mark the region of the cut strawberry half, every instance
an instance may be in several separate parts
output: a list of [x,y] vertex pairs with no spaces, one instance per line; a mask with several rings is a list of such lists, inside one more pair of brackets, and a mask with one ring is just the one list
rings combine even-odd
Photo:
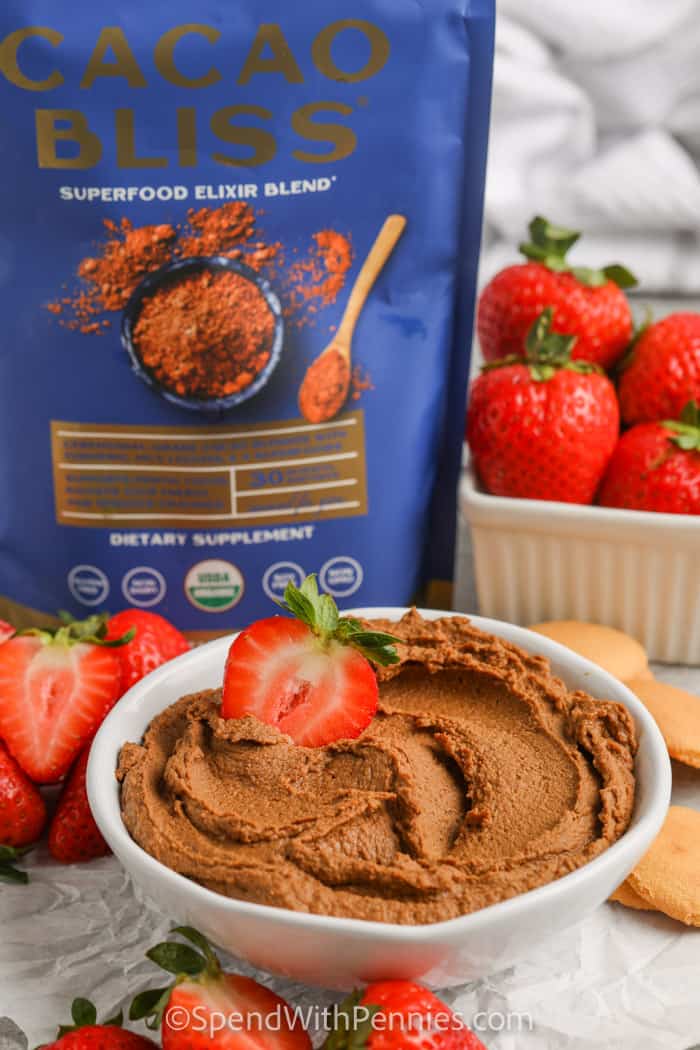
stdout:
[[332,597],[318,594],[315,578],[310,575],[299,589],[290,584],[286,589],[284,607],[295,614],[298,619],[276,616],[258,621],[239,634],[229,650],[223,684],[222,715],[226,718],[238,718],[249,715],[277,728],[301,746],[318,747],[340,739],[356,738],[367,727],[376,712],[378,701],[377,680],[370,661],[386,664],[397,662],[393,636],[380,632],[368,632],[358,620],[340,617]]
[[63,777],[119,696],[120,663],[113,649],[132,636],[112,642],[104,640],[104,619],[95,617],[83,623],[71,622],[54,631],[38,630],[16,635],[0,646],[0,734],[14,758],[36,783],[52,783]]
[[168,986],[142,991],[132,1002],[129,1013],[130,1020],[145,1020],[147,1027],[154,1030],[160,1027],[163,1050],[311,1050],[311,1042],[300,1018],[283,999],[249,977],[223,971],[217,957],[205,937],[192,927],[176,927],[172,932],[191,942],[184,944],[172,940],[159,944],[147,952],[147,957],[175,978]]

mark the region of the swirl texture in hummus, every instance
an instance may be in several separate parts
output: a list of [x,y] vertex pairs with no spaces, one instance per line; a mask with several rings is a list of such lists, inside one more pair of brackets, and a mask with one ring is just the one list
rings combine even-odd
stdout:
[[251,717],[226,721],[219,716],[220,692],[207,691],[180,699],[153,720],[142,743],[123,746],[118,769],[123,820],[134,840],[165,865],[215,891],[235,898],[305,912],[406,924],[430,923],[462,915],[553,881],[598,856],[626,831],[634,807],[636,738],[632,720],[623,705],[570,691],[550,673],[548,662],[475,628],[463,616],[427,622],[413,609],[397,624],[372,620],[373,629],[389,630],[400,638],[398,664],[378,671],[380,700],[377,716],[360,737],[308,750]]

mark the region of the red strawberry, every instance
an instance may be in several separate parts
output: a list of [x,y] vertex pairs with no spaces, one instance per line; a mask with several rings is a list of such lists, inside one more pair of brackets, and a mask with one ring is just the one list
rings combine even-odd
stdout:
[[491,361],[510,356],[523,357],[527,332],[546,307],[553,308],[553,330],[578,336],[571,358],[590,361],[606,369],[611,368],[629,345],[633,332],[631,311],[623,289],[636,285],[636,279],[624,267],[613,265],[600,270],[569,266],[565,254],[579,238],[579,233],[555,226],[537,216],[529,226],[532,242],[521,245],[521,250],[530,261],[508,267],[496,275],[482,291],[478,307],[477,330],[484,359]]
[[112,648],[117,642],[105,642],[103,635],[103,618],[92,617],[83,623],[71,622],[54,631],[38,630],[16,635],[0,646],[0,734],[14,758],[36,783],[53,783],[65,775],[85,743],[90,740],[119,695],[120,667],[118,658]]
[[171,941],[156,946],[147,953],[148,957],[176,978],[172,985],[140,993],[132,1003],[129,1016],[133,1020],[145,1018],[149,1028],[157,1028],[160,1023],[163,1050],[310,1050],[311,1042],[299,1019],[294,1017],[290,1008],[284,1000],[250,978],[222,971],[219,961],[204,936],[189,927],[178,927],[174,931],[196,945],[199,951],[187,945]]
[[135,632],[133,639],[119,649],[118,654],[121,665],[120,696],[147,674],[171,659],[189,650],[189,643],[182,633],[163,617],[156,613],[129,608],[110,618],[107,624],[107,639],[119,639],[131,630]]
[[114,1017],[98,1025],[95,1007],[88,999],[76,998],[72,1005],[72,1024],[59,1026],[57,1039],[41,1047],[41,1050],[157,1050],[156,1044],[148,1038],[121,1028],[122,1016],[120,1012]]
[[353,993],[338,1010],[338,1027],[325,1041],[324,1050],[425,1050],[485,1050],[483,1044],[466,1026],[463,1020],[452,1012],[449,1007],[423,986],[406,980],[388,980],[372,984],[362,993]]
[[4,620],[0,620],[0,644],[1,644],[13,637],[16,632],[13,626]]
[[62,789],[55,812],[50,824],[48,841],[49,851],[56,860],[66,864],[90,860],[111,853],[96,824],[89,805],[86,789],[86,775],[90,746],[87,746],[80,754]]
[[546,309],[527,337],[527,363],[509,362],[488,366],[472,385],[467,421],[467,436],[477,472],[486,489],[493,495],[588,504],[592,501],[616,443],[619,430],[619,411],[615,390],[609,379],[595,366],[581,361],[572,361],[570,353],[574,338],[550,332],[551,311]]
[[600,490],[599,501],[603,506],[681,514],[700,515],[700,408],[692,401],[684,409],[680,422],[642,423],[636,425],[622,435],[613,454]]
[[315,748],[339,739],[357,737],[369,724],[377,709],[378,684],[369,659],[382,663],[396,662],[393,636],[365,631],[359,621],[340,617],[332,597],[318,594],[315,576],[308,576],[299,590],[290,582],[285,591],[286,606],[298,619],[276,616],[258,621],[240,633],[231,645],[225,668],[222,705],[223,718],[239,718],[249,714],[277,728],[301,745]]
[[0,740],[0,843],[13,847],[21,847],[29,845],[39,838],[46,822],[46,810],[44,802],[38,790],[15,761]]
[[676,313],[643,329],[638,337],[628,360],[624,362],[619,384],[619,395],[622,417],[625,423],[630,424],[679,418],[684,407],[691,399],[700,403],[700,313]]

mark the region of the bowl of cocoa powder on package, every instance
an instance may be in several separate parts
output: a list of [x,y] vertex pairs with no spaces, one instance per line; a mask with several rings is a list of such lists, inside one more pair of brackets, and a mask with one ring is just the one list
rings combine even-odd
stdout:
[[239,260],[223,256],[190,257],[169,263],[145,277],[134,291],[124,309],[121,329],[122,343],[129,354],[134,372],[166,399],[188,409],[209,412],[222,412],[259,393],[279,361],[283,343],[283,321],[281,303],[267,280]]

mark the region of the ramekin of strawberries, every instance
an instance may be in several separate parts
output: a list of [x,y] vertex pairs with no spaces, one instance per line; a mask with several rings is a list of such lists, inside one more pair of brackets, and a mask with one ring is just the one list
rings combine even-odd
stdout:
[[[60,627],[19,630],[0,620],[0,881],[27,882],[27,874],[21,863],[23,855],[37,844],[48,825],[48,850],[54,860],[66,864],[95,859],[110,852],[90,812],[85,785],[86,769],[91,741],[104,718],[124,692],[149,672],[190,648],[187,639],[162,616],[148,611],[127,609],[111,617],[103,613],[78,622],[63,613]],[[40,786],[60,785],[58,797],[51,815]]]
[[573,266],[566,256],[580,235],[536,217],[530,225],[530,241],[520,247],[527,261],[504,268],[482,289],[476,325],[485,365],[471,387],[466,429],[472,468],[462,487],[462,506],[472,529],[480,607],[484,614],[519,621],[570,618],[603,622],[640,636],[655,659],[700,664],[700,313],[678,312],[655,322],[649,317],[636,333],[626,291],[637,283],[628,270],[617,264],[596,269]]

